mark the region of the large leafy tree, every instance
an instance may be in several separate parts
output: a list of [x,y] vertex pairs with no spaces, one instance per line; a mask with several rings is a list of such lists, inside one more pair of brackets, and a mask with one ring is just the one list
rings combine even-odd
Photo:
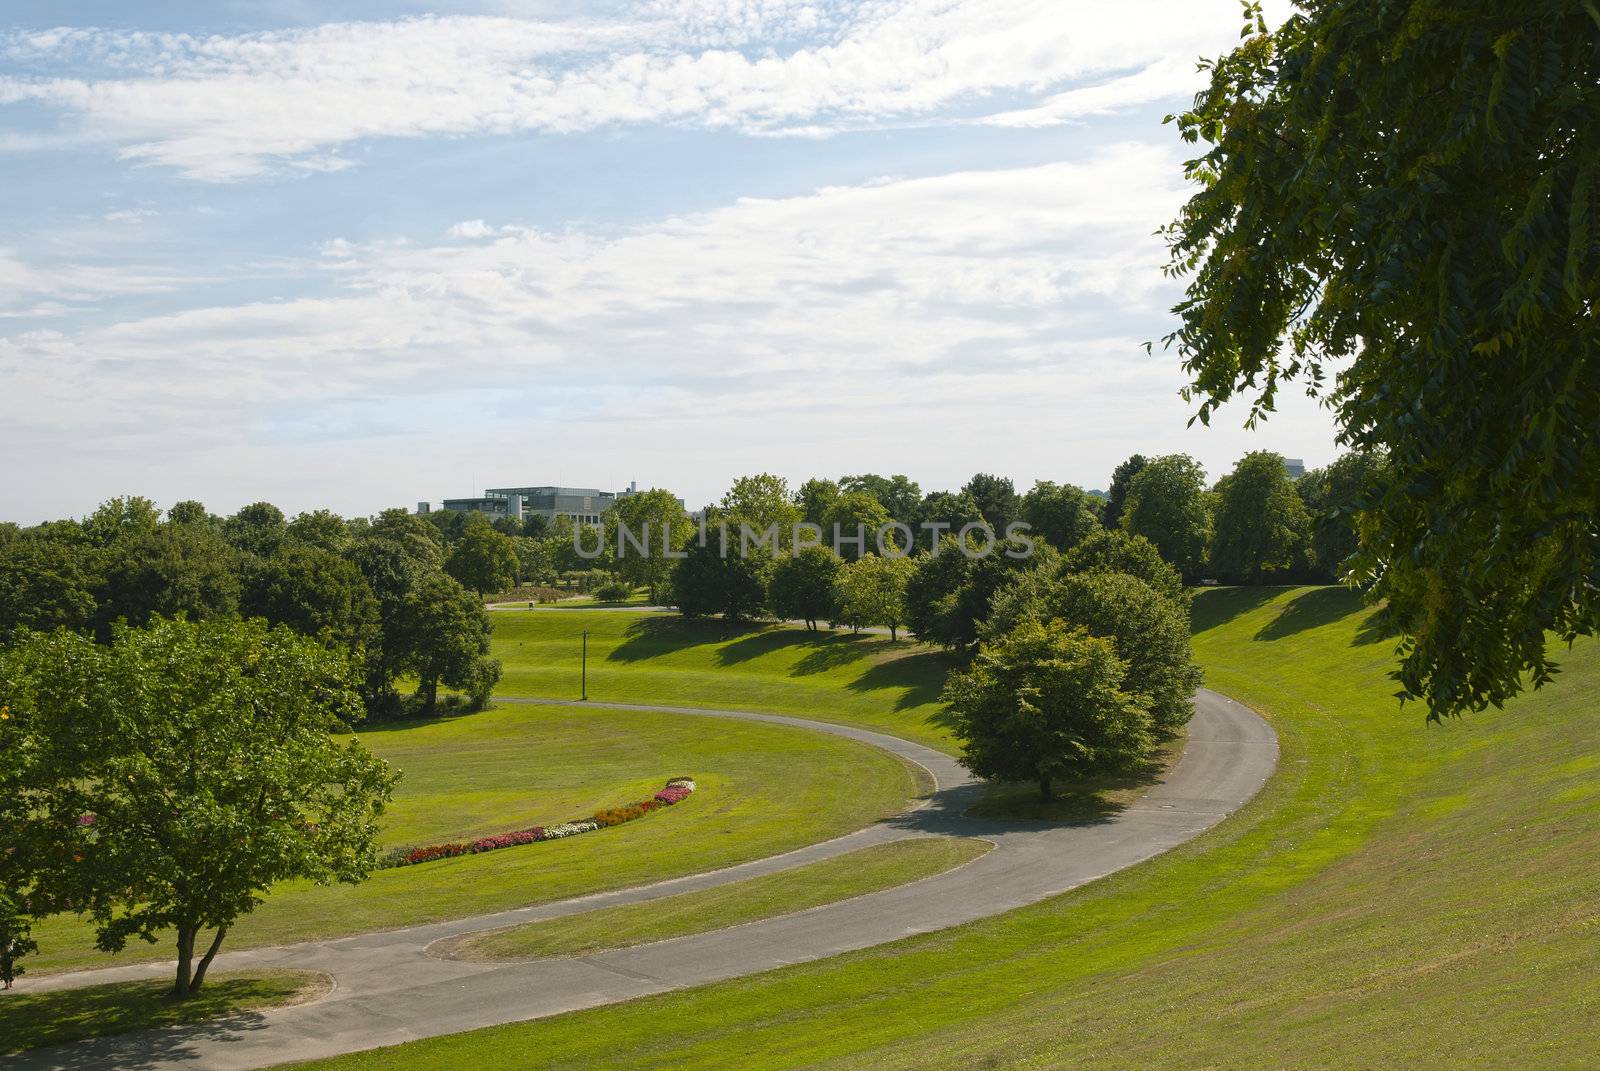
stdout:
[[[648,586],[650,600],[658,603],[664,596],[677,560],[668,553],[679,553],[695,532],[684,508],[668,490],[652,489],[621,497],[605,515],[605,529],[608,547],[616,556],[616,570],[630,584]],[[643,551],[625,537],[619,543],[619,525],[625,525],[629,533],[644,547]]]
[[[850,491],[843,494],[831,504],[825,513],[822,527],[824,542],[831,546],[836,537],[839,541],[836,549],[842,558],[849,560],[876,553],[878,534],[893,518],[876,497],[864,491]],[[885,533],[885,545],[893,549],[890,540],[900,538],[892,531]]]
[[1057,484],[1050,481],[1039,481],[1023,497],[1021,504],[1022,519],[1030,525],[1032,534],[1045,539],[1059,550],[1067,551],[1101,529],[1097,501],[1080,488],[1070,484]]
[[1026,549],[1020,541],[998,541],[990,554],[976,558],[963,552],[960,538],[947,535],[941,541],[936,552],[915,557],[916,569],[906,582],[906,622],[919,640],[955,651],[969,651],[978,640],[980,624],[990,615],[993,597],[1019,572],[1034,568],[1054,568],[1059,556],[1047,545],[1035,542],[1033,553],[1023,556]]
[[272,556],[251,562],[245,573],[240,609],[245,616],[259,616],[272,623],[285,625],[302,635],[315,636],[323,633],[349,650],[361,649],[378,638],[378,602],[362,574],[351,561],[318,547],[285,541]]
[[837,612],[839,619],[853,627],[888,627],[892,638],[898,640],[898,629],[905,623],[907,614],[906,593],[907,583],[916,571],[916,566],[909,557],[890,555],[867,555],[844,566],[837,579]]
[[1062,569],[1069,573],[1110,572],[1124,573],[1139,578],[1159,593],[1185,609],[1189,604],[1181,575],[1176,567],[1164,560],[1155,546],[1143,537],[1120,531],[1106,531],[1092,535],[1063,557]]
[[834,480],[823,478],[810,478],[795,493],[795,503],[800,511],[802,520],[821,527],[827,510],[841,494],[840,484]]
[[698,539],[691,542],[673,574],[671,589],[673,603],[684,616],[692,618],[721,614],[728,622],[737,623],[762,612],[766,596],[763,572],[764,564],[758,556],[741,554],[736,531],[731,535],[725,555],[714,522],[703,545]]
[[1120,524],[1129,533],[1145,537],[1158,548],[1162,557],[1176,566],[1188,581],[1195,581],[1202,572],[1210,542],[1212,521],[1204,471],[1195,460],[1187,455],[1168,455],[1152,459],[1131,478]]
[[871,473],[845,477],[839,482],[842,492],[865,492],[878,500],[890,517],[903,523],[913,524],[917,518],[922,496],[920,486],[905,475],[899,474],[887,477]]
[[245,506],[222,522],[222,533],[230,544],[243,551],[260,556],[267,556],[274,552],[288,534],[285,516],[279,508],[269,502],[261,501]]
[[[976,502],[968,494],[939,491],[926,495],[919,506],[916,520],[919,549],[932,551],[944,536],[958,534],[966,525],[984,522]],[[930,525],[924,530],[921,525]]]
[[980,629],[986,637],[995,638],[1010,632],[1022,621],[1044,622],[1057,619],[1113,642],[1119,658],[1126,664],[1125,690],[1141,696],[1156,729],[1171,733],[1187,722],[1193,713],[1192,698],[1203,676],[1193,660],[1187,605],[1164,597],[1145,582],[1127,574],[1104,571],[1077,574],[1056,570],[1047,572],[1035,570],[1020,574],[995,597],[992,613]]
[[237,611],[240,588],[240,554],[208,526],[169,523],[147,529],[141,525],[124,527],[103,552],[97,596],[97,622],[102,638],[108,636],[111,623],[121,619],[138,626],[154,616],[184,614],[195,619],[228,615]]
[[473,514],[460,538],[455,542],[443,564],[444,571],[465,587],[477,592],[481,595],[505,590],[514,584],[519,564],[512,538],[496,528],[479,514]]
[[423,714],[436,710],[439,685],[462,690],[476,709],[485,705],[502,672],[499,661],[488,658],[492,627],[481,601],[448,575],[436,571],[423,573],[417,586],[406,595],[396,627],[401,663],[417,680],[417,694]]
[[1388,450],[1389,471],[1364,514],[1356,570],[1403,631],[1400,695],[1425,700],[1432,719],[1483,708],[1550,679],[1547,630],[1569,639],[1600,626],[1600,144],[1600,8],[1588,0],[1456,0],[1450,4],[1316,0],[1270,32],[1257,13],[1241,47],[1212,64],[1210,85],[1176,121],[1182,137],[1201,148],[1186,170],[1201,186],[1168,231],[1172,270],[1191,279],[1174,335],[1202,421],[1238,394],[1250,400],[1253,420],[1270,411],[1282,384],[1300,378],[1331,402],[1349,447]]
[[818,620],[833,620],[837,607],[835,587],[843,564],[840,558],[828,547],[807,546],[791,557],[781,557],[771,564],[767,584],[767,601],[772,612],[781,619],[804,620],[809,630],[816,630]]
[[1216,491],[1212,564],[1217,574],[1229,580],[1258,584],[1269,574],[1283,572],[1305,561],[1309,547],[1310,517],[1286,470],[1282,456],[1272,452],[1256,451],[1242,457],[1231,473],[1219,480]]
[[984,520],[998,533],[1003,533],[1007,525],[1020,518],[1020,501],[1011,478],[985,473],[977,473],[963,486],[962,493],[970,497],[976,504]]
[[787,547],[792,541],[794,524],[802,519],[800,508],[796,505],[784,478],[767,473],[737,478],[722,499],[719,519],[728,522],[731,540],[737,545],[741,524],[748,525],[757,536],[775,525],[780,546]]
[[1113,472],[1103,513],[1103,521],[1107,528],[1116,528],[1120,526],[1128,489],[1133,477],[1149,463],[1143,455],[1134,454],[1116,467]]
[[76,629],[88,626],[93,620],[96,604],[92,591],[94,584],[94,566],[87,548],[55,540],[25,536],[0,546],[0,641],[17,628],[48,629],[60,626]]
[[1010,632],[982,645],[969,671],[952,674],[943,693],[946,705],[937,718],[963,742],[963,763],[981,778],[1035,782],[1045,800],[1052,799],[1055,782],[1124,770],[1149,754],[1154,742],[1150,718],[1141,697],[1125,690],[1126,669],[1110,639],[1095,637],[1055,619],[1047,623],[1026,619]]
[[297,878],[325,882],[362,880],[376,862],[376,823],[398,777],[354,739],[334,734],[361,714],[347,657],[281,627],[236,619],[196,623],[156,618],[144,630],[118,626],[108,647],[69,632],[32,633],[0,656],[0,742],[6,755],[27,755],[24,772],[6,775],[22,820],[6,828],[8,854],[25,858],[39,904],[69,903],[93,918],[100,948],[113,952],[135,937],[153,942],[163,932],[175,935],[178,958],[173,993],[186,997],[197,991],[226,934],[277,882]]

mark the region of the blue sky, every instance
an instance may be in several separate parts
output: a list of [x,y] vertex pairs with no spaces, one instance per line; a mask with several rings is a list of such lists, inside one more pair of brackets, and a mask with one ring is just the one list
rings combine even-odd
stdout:
[[0,428],[0,518],[26,522],[85,512],[114,493],[200,499],[219,512],[265,497],[292,511],[325,506],[353,514],[505,484],[662,485],[700,505],[742,473],[906,472],[929,490],[957,486],[976,470],[1099,486],[1128,453],[1192,452],[1217,476],[1245,449],[1270,448],[1320,464],[1332,455],[1333,424],[1314,402],[1291,392],[1265,429],[1244,432],[1240,412],[1191,430],[1175,360],[1141,347],[1171,328],[1158,227],[1183,200],[1182,145],[1160,120],[1199,87],[1194,59],[1230,48],[1240,25],[1234,0],[866,0],[644,0],[603,3],[12,3],[0,15],[0,358],[6,418]]

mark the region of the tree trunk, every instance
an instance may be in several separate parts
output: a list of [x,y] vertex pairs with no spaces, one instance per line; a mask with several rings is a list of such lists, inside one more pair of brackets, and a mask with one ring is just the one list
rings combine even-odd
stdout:
[[1040,775],[1038,782],[1041,796],[1044,801],[1049,802],[1054,800],[1052,781],[1051,777],[1047,775]]
[[424,703],[424,711],[431,714],[435,711],[437,699],[437,678],[429,677],[419,682],[419,690],[423,697]]
[[218,928],[211,944],[204,957],[195,969],[189,987],[189,993],[193,994],[199,992],[207,971],[219,949],[228,929],[224,926]]
[[897,625],[893,624],[890,625],[891,631],[891,638],[892,642],[897,641]]
[[178,958],[174,988],[171,996],[182,1000],[190,994],[191,967],[194,945],[198,927],[190,926],[180,926],[178,930]]

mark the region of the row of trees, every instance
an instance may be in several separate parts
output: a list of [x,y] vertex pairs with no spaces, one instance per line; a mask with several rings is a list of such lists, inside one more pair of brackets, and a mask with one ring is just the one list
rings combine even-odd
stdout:
[[162,515],[147,498],[110,500],[85,519],[49,522],[29,529],[0,525],[0,641],[28,630],[67,628],[108,642],[119,622],[139,627],[158,617],[212,620],[234,617],[265,619],[346,653],[361,669],[360,691],[368,712],[388,716],[403,710],[400,682],[415,681],[414,706],[433,711],[442,687],[458,690],[481,705],[499,677],[499,664],[488,658],[490,626],[481,602],[467,587],[499,580],[492,566],[509,538],[481,522],[467,524],[452,548],[437,526],[399,509],[349,521],[323,510],[289,518],[269,503],[254,503],[225,518],[210,514],[197,502],[180,502]]

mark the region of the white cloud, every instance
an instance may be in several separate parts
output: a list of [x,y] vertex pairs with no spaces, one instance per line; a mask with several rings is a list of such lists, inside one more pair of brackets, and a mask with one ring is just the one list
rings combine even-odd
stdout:
[[995,102],[1029,102],[1000,110],[996,123],[1031,124],[1146,102],[1196,86],[1193,57],[1228,46],[1239,19],[1229,0],[1100,0],[1066,6],[1058,0],[880,0],[857,4],[753,0],[648,0],[628,17],[609,22],[457,17],[324,25],[310,29],[227,36],[64,30],[5,37],[4,52],[31,74],[0,77],[0,102],[45,101],[78,118],[83,136],[117,141],[128,160],[172,166],[198,179],[232,180],[283,165],[329,170],[351,165],[337,150],[358,139],[536,131],[573,132],[614,124],[682,123],[747,132],[818,136],[841,128],[943,117],[956,123],[993,109]]
[[833,187],[788,199],[750,199],[616,233],[541,230],[468,221],[440,244],[328,242],[307,268],[328,274],[329,296],[198,308],[78,329],[0,336],[0,368],[19,414],[2,433],[16,444],[72,439],[92,428],[103,441],[149,445],[181,441],[198,450],[338,406],[382,412],[483,394],[524,413],[550,405],[555,420],[627,418],[706,431],[756,420],[775,433],[882,419],[886,397],[903,419],[960,410],[1012,419],[1076,394],[1148,388],[1147,366],[1133,357],[1140,341],[1107,324],[1155,316],[1170,296],[1157,270],[1163,254],[1151,226],[1171,214],[1182,195],[1176,157],[1166,149],[1127,143],[1083,162]]

